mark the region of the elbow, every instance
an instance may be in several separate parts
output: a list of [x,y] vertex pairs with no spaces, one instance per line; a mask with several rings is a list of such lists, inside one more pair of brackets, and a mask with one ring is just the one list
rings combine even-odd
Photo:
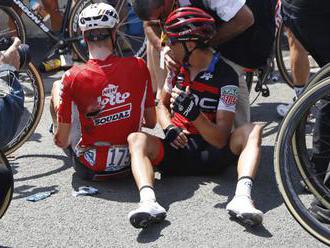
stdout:
[[248,28],[254,25],[255,21],[254,16],[251,12],[251,15],[246,25],[247,25],[247,29]]
[[225,147],[226,143],[227,142],[221,141],[217,140],[219,141],[214,142],[213,146],[217,148],[217,149],[221,149]]
[[55,145],[59,147],[60,148],[64,149],[68,147],[69,146],[68,142],[66,142],[60,139],[55,135],[54,140]]
[[244,21],[245,29],[247,29],[252,26],[254,25],[255,21],[254,15],[252,11],[248,8],[247,7],[247,11],[248,9],[246,17]]

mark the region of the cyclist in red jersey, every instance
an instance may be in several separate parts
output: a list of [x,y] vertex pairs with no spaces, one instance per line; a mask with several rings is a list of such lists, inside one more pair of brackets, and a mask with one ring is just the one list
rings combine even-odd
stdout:
[[209,47],[207,43],[215,33],[214,19],[200,8],[185,7],[174,10],[165,21],[165,31],[169,39],[168,43],[174,56],[181,64],[180,73],[167,78],[158,107],[158,119],[165,133],[165,140],[154,136],[140,132],[130,134],[128,139],[131,155],[133,175],[140,191],[140,207],[130,212],[128,216],[132,225],[137,228],[143,228],[153,222],[157,222],[165,218],[166,210],[157,203],[153,188],[154,168],[165,174],[197,175],[219,172],[223,168],[231,164],[237,164],[238,180],[235,195],[226,208],[230,214],[248,224],[261,224],[264,213],[254,207],[251,197],[252,184],[259,164],[262,127],[258,125],[248,123],[232,131],[239,91],[238,74],[222,58],[220,54]]
[[[114,49],[116,29],[116,25],[119,21],[118,15],[113,6],[103,3],[89,5],[79,16],[79,24],[89,48],[89,61],[85,64],[74,67],[65,73],[61,81],[54,84],[51,105],[53,110],[54,122],[58,124],[54,138],[55,144],[62,148],[72,147],[74,152],[72,154],[74,167],[80,177],[87,179],[100,180],[117,175],[127,174],[130,169],[130,161],[127,140],[128,134],[141,130],[142,125],[153,128],[156,123],[156,116],[149,72],[143,60],[135,57],[127,58],[118,57],[114,55]],[[75,147],[77,137],[77,122],[81,127],[81,139]],[[77,112],[80,116],[77,121]],[[78,140],[80,138],[78,129]]]

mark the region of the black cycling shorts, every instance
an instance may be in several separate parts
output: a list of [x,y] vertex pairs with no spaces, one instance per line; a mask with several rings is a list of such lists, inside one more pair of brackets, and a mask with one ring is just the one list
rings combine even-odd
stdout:
[[237,163],[239,156],[232,153],[228,145],[227,145],[221,149],[216,148],[208,143],[199,135],[190,135],[188,145],[187,147],[180,149],[176,149],[162,140],[162,145],[163,145],[161,153],[162,158],[159,159],[161,162],[154,166],[163,174],[184,175],[198,175],[213,174],[221,172],[224,168]]
[[321,67],[325,65],[330,62],[330,33],[329,28],[327,24],[330,20],[330,10],[325,13],[321,12],[315,13],[306,13],[303,11],[294,11],[290,8],[282,6],[282,11],[283,21],[286,26],[290,28],[290,29],[298,40],[300,41],[304,48],[308,51],[318,64]]

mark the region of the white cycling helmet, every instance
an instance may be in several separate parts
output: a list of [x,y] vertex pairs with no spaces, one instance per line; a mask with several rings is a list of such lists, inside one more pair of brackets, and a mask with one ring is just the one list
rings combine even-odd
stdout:
[[103,3],[95,3],[87,7],[80,13],[79,18],[79,26],[83,33],[84,32],[90,30],[104,28],[114,28],[119,22],[119,17],[117,11],[111,5]]

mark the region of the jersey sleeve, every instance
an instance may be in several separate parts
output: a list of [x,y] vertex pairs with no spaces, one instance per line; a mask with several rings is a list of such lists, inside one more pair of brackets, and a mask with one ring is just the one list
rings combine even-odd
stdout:
[[219,85],[221,85],[219,89],[220,94],[219,96],[219,100],[217,110],[220,111],[227,111],[235,113],[236,112],[236,108],[239,96],[239,79],[238,75],[234,69],[229,65],[225,63],[223,63],[220,71],[222,72],[219,79],[220,83]]
[[227,22],[231,20],[244,5],[246,1],[244,0],[204,0],[205,4],[212,10],[216,12],[219,17],[224,21]]
[[57,117],[59,123],[71,123],[72,100],[72,86],[73,78],[70,72],[71,71],[67,71],[62,78],[61,82],[60,97],[60,102],[58,110]]

